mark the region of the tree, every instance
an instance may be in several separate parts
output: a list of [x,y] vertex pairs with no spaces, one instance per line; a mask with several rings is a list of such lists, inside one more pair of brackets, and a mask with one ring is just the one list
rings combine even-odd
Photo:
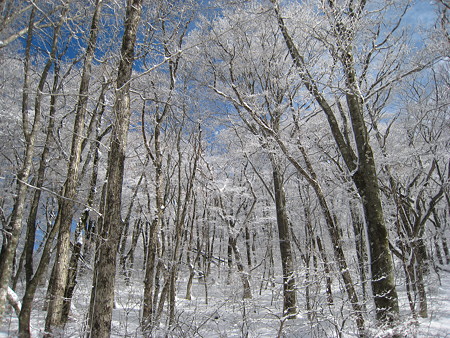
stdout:
[[[342,336],[391,335],[424,333],[419,320],[435,308],[432,285],[445,276],[450,261],[449,232],[449,107],[448,6],[444,0],[418,5],[409,0],[391,1],[336,0],[318,1],[150,1],[105,2],[101,0],[65,1],[58,0],[34,1],[0,0],[0,246],[0,278],[14,311],[4,309],[2,329],[10,335],[30,337],[44,326],[42,312],[47,310],[47,336],[82,334],[88,336],[254,336],[266,331],[273,335]],[[375,280],[379,253],[392,255],[395,271],[384,265],[382,273],[393,276],[406,306],[401,317],[418,325],[396,327],[395,298],[385,310],[381,299],[371,296],[384,280]],[[409,7],[415,15],[416,6],[435,14],[434,20],[410,26]]]
[[[29,122],[28,96],[27,98],[28,82],[27,76],[24,80],[24,97],[22,103],[22,114],[23,132],[26,142],[26,148],[22,163],[22,167],[17,175],[16,184],[16,199],[10,220],[3,232],[3,244],[0,256],[0,320],[2,320],[5,309],[7,290],[11,275],[15,253],[22,228],[22,222],[27,194],[28,188],[27,182],[32,168],[32,160],[34,155],[36,138],[40,128],[41,116],[41,109],[44,87],[51,68],[56,58],[57,46],[62,26],[67,13],[67,9],[62,7],[60,20],[56,22],[53,32],[52,41],[49,58],[46,62],[40,78],[35,99],[33,123]],[[34,17],[34,10],[30,15],[29,36],[27,45],[30,46],[32,37]],[[26,68],[25,73],[29,72]],[[29,64],[26,61],[25,65]]]
[[113,304],[116,267],[116,255],[123,227],[121,215],[122,195],[122,184],[123,180],[126,145],[130,116],[130,83],[134,58],[134,51],[142,8],[143,0],[127,0],[124,33],[122,41],[121,54],[117,77],[114,107],[114,121],[111,138],[107,169],[107,183],[105,197],[105,212],[99,232],[100,238],[96,252],[95,267],[89,312],[89,329],[87,334],[92,337],[108,337],[110,334]]
[[[399,313],[398,300],[395,284],[393,264],[388,241],[388,233],[385,223],[382,207],[381,196],[373,151],[370,143],[368,129],[364,119],[364,113],[366,97],[360,90],[367,70],[358,75],[354,56],[357,31],[352,27],[357,27],[363,16],[366,2],[351,2],[343,6],[333,1],[328,2],[321,9],[328,20],[329,27],[328,32],[335,40],[329,47],[330,56],[340,63],[345,86],[344,92],[351,129],[345,129],[343,133],[339,125],[334,109],[325,95],[324,89],[320,89],[317,78],[314,78],[304,56],[298,48],[286,24],[277,1],[272,0],[277,21],[286,44],[295,66],[304,85],[321,108],[327,119],[333,136],[350,175],[361,197],[367,229],[371,263],[372,278],[371,282],[374,300],[376,307],[377,319],[383,323],[392,323],[396,321]],[[368,67],[376,47],[372,47],[372,52],[367,53],[365,67]],[[356,149],[352,148],[353,143]]]
[[[207,85],[220,97],[226,100],[238,113],[238,118],[242,119],[246,130],[253,134],[265,151],[271,166],[273,188],[271,188],[275,205],[283,279],[283,317],[294,318],[297,314],[297,304],[295,270],[290,224],[287,210],[283,159],[276,151],[269,140],[271,136],[246,118],[244,113],[249,107],[246,102],[246,98],[257,107],[260,117],[268,127],[278,132],[282,126],[283,112],[277,109],[273,109],[273,101],[280,105],[287,90],[296,90],[291,88],[287,89],[278,86],[279,82],[286,84],[290,76],[285,77],[282,69],[285,65],[274,60],[280,56],[279,44],[275,46],[269,46],[267,42],[272,41],[271,26],[267,26],[267,31],[258,32],[254,25],[245,26],[246,21],[240,17],[238,12],[234,17],[218,21],[212,28],[210,49],[203,51],[207,63],[208,71],[212,76],[212,83]],[[253,59],[249,53],[250,49],[256,52],[255,47],[262,53]],[[229,40],[234,40],[235,44],[230,44]],[[267,47],[269,51],[261,52]],[[255,45],[261,42],[260,46]]]
[[54,329],[59,327],[64,324],[63,309],[65,290],[69,273],[70,249],[70,231],[72,223],[74,202],[77,192],[79,169],[82,147],[85,135],[85,118],[86,114],[89,90],[89,84],[91,76],[91,69],[95,51],[98,32],[98,26],[101,10],[102,0],[97,0],[95,6],[90,31],[90,35],[85,55],[83,72],[81,78],[73,128],[73,134],[71,150],[68,166],[66,179],[64,186],[58,214],[60,225],[57,244],[57,248],[55,264],[55,272],[50,284],[51,288],[50,297],[46,320],[46,332],[51,333]]

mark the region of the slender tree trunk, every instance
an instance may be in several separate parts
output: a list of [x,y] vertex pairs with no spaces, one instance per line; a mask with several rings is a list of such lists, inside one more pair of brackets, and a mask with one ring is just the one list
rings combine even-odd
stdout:
[[[128,209],[124,222],[124,229],[121,238],[120,246],[119,250],[120,264],[122,271],[123,276],[128,280],[129,272],[127,268],[127,255],[125,254],[127,243],[129,236],[128,236],[131,219],[131,217],[136,197],[144,177],[144,172],[142,172],[137,184],[136,185],[133,192]],[[143,166],[146,168],[148,161],[148,157]]]
[[144,297],[142,317],[142,324],[144,332],[152,327],[155,316],[154,306],[157,299],[156,295],[159,293],[158,274],[159,271],[158,266],[160,264],[155,264],[157,259],[160,245],[158,236],[159,237],[161,229],[165,206],[164,205],[164,197],[162,163],[162,155],[160,147],[160,125],[158,120],[155,130],[154,138],[155,142],[155,152],[154,163],[156,174],[155,173],[156,195],[156,214],[150,229],[149,238],[144,285]]
[[144,289],[143,311],[142,318],[142,324],[144,332],[151,326],[154,313],[154,297],[153,297],[155,289],[155,276],[157,268],[156,266],[157,248],[157,226],[158,220],[154,219],[151,225],[149,230],[147,250],[145,270]]
[[[104,136],[108,134],[110,130],[110,126],[101,134],[99,134],[99,125],[104,111],[105,105],[104,91],[102,91],[99,100],[101,107],[100,111],[97,117],[98,119],[96,129],[96,136],[92,145],[94,154],[92,164],[92,171],[89,186],[89,190],[86,209],[82,213],[80,222],[84,232],[84,236],[83,251],[82,255],[86,263],[91,263],[92,247],[94,244],[94,237],[97,231],[96,227],[97,221],[90,218],[90,208],[94,206],[94,201],[97,189],[98,173],[98,169],[100,158],[100,143]],[[104,200],[104,189],[102,189],[101,200],[102,201]],[[84,273],[84,268],[80,268],[80,272]],[[103,201],[99,205],[103,208]],[[103,89],[106,89],[105,84]]]
[[19,335],[22,337],[29,337],[31,333],[30,330],[30,320],[31,312],[36,290],[39,284],[42,280],[50,260],[50,247],[59,228],[59,218],[57,218],[55,224],[50,228],[50,223],[47,226],[49,232],[45,240],[44,247],[37,270],[33,276],[33,255],[35,244],[36,222],[41,193],[41,187],[43,186],[49,153],[50,144],[53,133],[54,125],[54,118],[56,111],[56,104],[57,94],[60,88],[59,77],[59,65],[55,63],[54,80],[50,102],[50,108],[49,121],[46,132],[46,138],[40,161],[35,185],[37,189],[34,192],[29,216],[27,222],[27,241],[24,249],[26,256],[25,268],[26,276],[26,287],[22,302],[23,305],[19,317]]
[[324,263],[324,271],[326,275],[326,285],[327,301],[329,305],[333,304],[332,286],[331,273],[330,268],[326,254],[319,236],[317,236],[316,239],[317,246],[321,256]]
[[49,233],[44,244],[40,261],[34,274],[30,281],[26,283],[26,287],[22,302],[22,306],[19,318],[19,335],[21,338],[25,338],[31,337],[30,322],[33,303],[37,288],[45,275],[49,264],[52,252],[54,240],[59,230],[60,224],[60,219],[57,217],[54,224]]
[[53,32],[52,44],[51,51],[40,78],[35,99],[35,107],[34,120],[29,131],[28,108],[28,72],[27,65],[29,65],[29,49],[31,45],[34,20],[34,10],[31,11],[27,42],[27,52],[25,63],[24,95],[22,105],[23,128],[26,144],[25,154],[22,167],[17,175],[17,180],[16,197],[10,221],[2,232],[3,236],[3,244],[0,256],[0,322],[2,321],[5,308],[8,288],[14,263],[14,259],[18,242],[22,228],[22,222],[28,188],[27,182],[31,171],[37,134],[40,128],[42,96],[47,77],[56,55],[57,43],[63,19],[58,23]]
[[[376,318],[383,323],[392,323],[397,320],[399,313],[398,298],[396,290],[392,257],[389,248],[388,235],[383,215],[380,192],[373,153],[369,143],[368,133],[364,120],[362,98],[358,96],[359,91],[351,48],[350,41],[345,42],[349,45],[337,46],[342,53],[342,62],[344,70],[347,88],[346,94],[347,104],[353,131],[352,135],[357,149],[357,156],[347,142],[348,136],[341,133],[338,123],[332,108],[328,103],[313,79],[306,66],[304,57],[300,53],[287,29],[278,4],[278,0],[271,0],[274,4],[277,21],[295,66],[299,69],[302,82],[322,109],[326,116],[336,143],[349,171],[353,173],[352,178],[361,198],[367,227],[372,277],[372,289],[376,310]],[[339,23],[335,29],[345,31],[341,34],[350,34],[341,20],[337,19]]]
[[[52,93],[50,100],[50,105],[49,120],[46,131],[46,137],[40,160],[36,178],[34,184],[36,188],[33,193],[29,215],[27,221],[26,240],[23,254],[25,255],[25,276],[26,282],[30,281],[33,275],[33,255],[35,247],[36,228],[37,214],[42,190],[41,189],[44,182],[46,169],[48,165],[50,143],[53,136],[54,122],[54,118],[56,111],[56,101],[58,89],[59,69],[58,63],[55,66]],[[16,281],[19,277],[17,273]]]
[[245,299],[251,299],[252,295],[249,277],[248,273],[246,272],[242,263],[242,257],[236,243],[236,238],[231,238],[230,244],[234,254],[237,267],[239,273],[243,284],[243,294],[242,298]]
[[82,149],[82,145],[84,138],[84,129],[92,62],[93,61],[98,32],[98,23],[100,16],[102,0],[97,0],[91,26],[89,42],[86,52],[83,72],[79,89],[79,93],[73,130],[73,136],[66,180],[63,191],[63,197],[60,201],[60,206],[59,210],[61,222],[58,238],[55,265],[55,275],[50,284],[51,292],[45,326],[48,336],[51,336],[51,332],[56,328],[61,328],[65,323],[63,313],[65,290],[69,273],[68,271],[70,263],[70,236],[72,223],[74,202],[77,193],[79,168]]
[[[398,319],[399,308],[394,276],[394,271],[392,258],[389,247],[388,236],[387,230],[384,221],[380,194],[379,193],[378,180],[372,151],[367,142],[363,146],[359,154],[360,158],[360,163],[359,170],[354,174],[353,178],[356,186],[361,197],[366,221],[370,253],[370,258],[372,277],[372,291],[377,311],[376,316],[379,321],[390,323]],[[360,125],[360,128],[365,128],[365,126]]]
[[[123,269],[125,269],[124,273],[125,275],[125,280],[127,284],[127,286],[130,282],[131,274],[134,268],[134,258],[135,248],[136,248],[140,233],[142,232],[142,228],[143,222],[141,218],[135,220],[132,235],[131,243],[130,248],[126,255],[125,256]],[[143,213],[142,212],[142,208],[140,208],[139,214]]]
[[181,128],[177,137],[178,169],[178,185],[177,208],[175,224],[175,242],[171,260],[173,265],[171,268],[170,274],[169,303],[169,326],[172,326],[175,320],[176,283],[178,276],[179,265],[181,262],[181,256],[183,235],[185,231],[185,225],[188,209],[193,194],[194,182],[196,177],[198,161],[200,157],[201,149],[201,130],[199,130],[198,136],[198,140],[194,140],[194,153],[189,163],[186,190],[183,197],[182,194],[182,173],[183,155],[180,147],[181,141]]
[[192,285],[195,274],[194,268],[197,261],[199,257],[199,252],[197,251],[196,255],[193,261],[191,258],[191,253],[193,252],[194,234],[194,224],[198,224],[198,218],[196,214],[197,202],[196,198],[194,198],[194,202],[191,219],[189,231],[189,237],[186,255],[186,263],[189,269],[189,275],[187,284],[186,289],[186,293],[185,297],[188,301],[192,299]]
[[252,257],[251,242],[251,238],[250,231],[248,225],[249,224],[245,224],[245,239],[246,249],[247,265],[250,270],[251,270],[252,266]]
[[361,218],[357,209],[356,201],[351,200],[350,203],[350,210],[353,229],[355,236],[355,242],[359,273],[362,287],[363,297],[363,304],[365,303],[367,295],[366,289],[367,277],[366,269],[367,261],[367,255],[366,244],[364,233],[364,224]]
[[231,284],[233,271],[233,252],[231,242],[232,239],[230,234],[228,237],[227,248],[227,275],[226,284],[229,285]]
[[128,0],[126,12],[124,33],[122,41],[121,56],[116,85],[116,94],[114,108],[115,119],[111,139],[109,157],[108,155],[107,175],[108,179],[105,200],[105,211],[101,227],[99,244],[96,256],[96,272],[94,276],[91,297],[92,306],[88,318],[90,318],[88,336],[95,338],[105,338],[110,336],[114,294],[117,250],[123,227],[121,216],[121,202],[126,145],[130,116],[130,84],[134,54],[134,49],[142,8],[142,0]]
[[417,289],[419,305],[419,316],[423,318],[427,318],[428,314],[427,297],[425,285],[425,276],[428,271],[428,259],[425,244],[422,237],[423,235],[421,233],[413,246],[416,258],[414,267],[416,275],[417,283]]
[[61,322],[66,323],[69,317],[71,305],[72,298],[77,282],[78,264],[81,253],[82,245],[81,234],[75,235],[75,243],[73,246],[72,253],[69,264],[67,280],[67,284],[65,287],[63,306],[61,316]]
[[279,165],[271,155],[272,167],[273,171],[274,191],[276,209],[278,232],[283,274],[283,315],[289,318],[295,318],[297,314],[297,304],[295,274],[292,249],[289,223],[286,208],[286,202],[283,179]]

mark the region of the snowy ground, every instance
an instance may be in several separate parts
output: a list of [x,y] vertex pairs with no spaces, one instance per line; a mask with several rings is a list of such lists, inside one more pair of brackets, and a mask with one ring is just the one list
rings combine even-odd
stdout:
[[429,318],[420,320],[420,325],[418,331],[418,336],[423,337],[450,337],[450,272],[441,272],[441,286],[438,281],[433,285],[429,285]]
[[[235,281],[230,285],[220,284],[211,279],[207,284],[208,300],[205,296],[205,285],[196,280],[193,290],[194,298],[190,301],[183,299],[185,281],[180,281],[177,309],[177,325],[170,333],[162,327],[154,329],[152,337],[168,336],[173,337],[286,337],[337,337],[339,332],[345,337],[355,337],[352,321],[333,320],[332,312],[340,310],[336,304],[333,308],[319,306],[314,324],[307,320],[306,314],[302,313],[294,320],[284,321],[279,315],[281,311],[281,299],[280,288],[262,290],[260,295],[258,282],[253,281],[253,299],[242,301],[239,280],[236,275]],[[411,320],[404,318],[404,324],[400,330],[407,337],[450,337],[450,272],[441,272],[440,280],[434,275],[429,286],[429,318],[419,320],[419,325],[412,324]],[[116,308],[113,319],[112,337],[141,337],[139,325],[139,321],[142,287],[127,286],[119,279],[119,292],[116,298]],[[84,316],[89,296],[87,291],[89,282],[85,280],[80,282],[73,304],[73,313],[64,333],[63,337],[81,337],[84,330]],[[37,301],[33,314],[33,327],[34,337],[42,337],[45,314],[41,309],[45,290],[41,290],[37,297]],[[15,337],[17,333],[17,319],[12,311],[3,324],[0,333],[0,337]],[[372,329],[370,334],[376,337],[387,337],[389,332],[382,332]],[[312,297],[319,304],[324,301],[325,294],[318,292]],[[304,306],[301,289],[299,295],[300,307]],[[407,303],[401,305],[407,314]]]

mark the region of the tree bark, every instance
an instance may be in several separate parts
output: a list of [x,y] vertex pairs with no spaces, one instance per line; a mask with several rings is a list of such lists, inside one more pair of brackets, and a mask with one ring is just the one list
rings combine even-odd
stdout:
[[249,274],[246,272],[242,263],[242,257],[239,250],[237,246],[237,239],[235,238],[231,238],[230,236],[230,244],[234,254],[237,267],[239,273],[243,284],[243,294],[242,298],[245,299],[251,299],[252,297],[251,287],[250,285]]
[[148,330],[152,327],[155,314],[156,296],[159,292],[158,285],[158,264],[154,264],[158,256],[160,244],[158,238],[162,225],[164,214],[165,205],[164,204],[164,186],[163,188],[164,179],[162,169],[162,156],[160,140],[160,135],[161,129],[160,123],[164,114],[159,116],[156,124],[154,134],[155,150],[153,159],[153,163],[155,168],[155,183],[156,187],[155,191],[156,203],[156,215],[152,222],[150,229],[148,245],[144,285],[144,297],[142,317],[142,324],[144,332]]
[[[351,46],[337,46],[342,52],[342,62],[347,85],[346,96],[352,129],[352,135],[356,145],[357,157],[340,130],[334,112],[317,86],[306,66],[304,57],[300,53],[287,29],[284,20],[281,15],[277,0],[270,0],[273,2],[279,26],[294,64],[298,69],[303,83],[322,109],[326,116],[335,141],[350,173],[353,173],[352,178],[361,198],[367,227],[372,277],[372,289],[376,310],[376,318],[383,323],[391,323],[397,320],[399,313],[398,298],[396,290],[392,257],[389,248],[388,235],[384,220],[380,192],[372,148],[369,143],[368,133],[364,120],[362,99],[358,94],[356,74],[353,68],[354,62],[351,52]],[[345,26],[338,24],[338,29]]]
[[99,241],[96,256],[96,269],[93,281],[89,319],[88,337],[105,338],[110,336],[114,294],[117,250],[123,226],[121,216],[121,202],[126,145],[130,116],[130,84],[134,55],[134,50],[141,13],[143,0],[127,0],[124,35],[122,40],[121,55],[117,76],[115,101],[113,110],[115,118],[111,138],[107,169],[108,178],[105,197],[105,211],[102,222]]
[[274,185],[274,192],[279,240],[281,258],[282,262],[283,278],[283,316],[290,318],[295,318],[297,314],[297,304],[295,275],[289,223],[286,208],[286,199],[284,189],[284,184],[279,165],[276,159],[271,156],[272,168],[272,174]]
[[60,225],[60,220],[58,216],[47,237],[42,250],[41,258],[34,274],[30,281],[26,283],[26,287],[22,302],[22,306],[19,318],[19,337],[31,337],[30,321],[33,302],[36,291],[47,269],[51,257],[54,240],[58,232]]
[[[16,198],[10,221],[2,232],[3,236],[3,244],[0,256],[0,322],[2,321],[5,308],[8,288],[12,272],[16,250],[22,227],[22,222],[28,188],[27,182],[31,171],[37,134],[40,128],[42,98],[43,92],[47,77],[55,59],[59,35],[63,21],[61,19],[56,25],[53,32],[51,52],[42,72],[38,86],[35,101],[35,107],[34,120],[29,131],[28,106],[28,97],[25,92],[28,91],[28,69],[25,69],[24,92],[22,107],[23,130],[26,143],[26,147],[22,167],[17,175]],[[34,14],[34,9],[30,16],[30,22],[28,31],[27,46],[28,52],[32,41],[32,37]],[[25,66],[29,65],[29,51],[26,59]]]
[[59,230],[55,263],[55,272],[54,279],[50,282],[51,290],[48,309],[45,326],[46,332],[50,337],[53,329],[62,327],[65,323],[63,316],[64,296],[67,281],[70,258],[70,235],[72,223],[74,202],[76,196],[78,184],[78,175],[83,142],[84,138],[84,127],[92,63],[94,55],[98,32],[98,23],[100,15],[102,0],[97,0],[95,9],[91,25],[88,47],[86,51],[83,71],[79,89],[79,93],[73,130],[72,142],[66,181],[64,185],[63,196],[60,200],[59,214],[60,214],[61,225]]

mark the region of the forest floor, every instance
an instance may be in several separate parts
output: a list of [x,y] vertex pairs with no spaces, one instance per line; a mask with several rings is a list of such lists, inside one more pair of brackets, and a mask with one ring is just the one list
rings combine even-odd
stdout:
[[440,281],[436,280],[434,284],[429,284],[429,318],[419,320],[420,324],[417,337],[450,337],[450,271],[448,270],[440,272]]
[[[176,325],[168,332],[166,324],[153,328],[152,337],[264,337],[347,337],[356,337],[355,330],[342,314],[343,307],[339,308],[339,295],[335,293],[336,303],[331,307],[318,305],[324,303],[325,294],[319,290],[309,296],[315,302],[316,310],[313,322],[309,321],[306,314],[300,310],[299,316],[293,320],[285,320],[280,317],[282,302],[280,288],[260,288],[256,281],[253,281],[253,299],[242,301],[241,288],[238,276],[234,274],[232,283],[223,285],[213,279],[203,283],[197,279],[192,290],[194,297],[189,301],[183,298],[185,291],[185,281],[180,281],[177,302]],[[441,271],[440,276],[434,274],[429,283],[428,303],[429,317],[415,322],[408,318],[409,308],[405,300],[401,299],[401,307],[405,315],[402,326],[399,330],[407,337],[450,337],[450,272]],[[116,308],[113,315],[112,337],[142,337],[139,324],[139,320],[142,291],[142,283],[139,288],[135,285],[128,286],[119,278],[116,299]],[[89,278],[80,280],[73,304],[71,317],[61,337],[81,337],[84,331],[85,315],[89,297]],[[34,308],[32,321],[33,337],[41,337],[44,331],[45,313],[42,309],[42,301],[45,295],[45,289],[41,289]],[[17,319],[12,309],[0,329],[0,337],[15,337],[17,333]],[[376,329],[373,323],[369,323],[369,335],[378,338],[389,337],[390,332]],[[304,295],[299,288],[299,308],[304,307]],[[337,319],[336,314],[341,310],[341,320]],[[223,276],[217,280],[224,280]]]

